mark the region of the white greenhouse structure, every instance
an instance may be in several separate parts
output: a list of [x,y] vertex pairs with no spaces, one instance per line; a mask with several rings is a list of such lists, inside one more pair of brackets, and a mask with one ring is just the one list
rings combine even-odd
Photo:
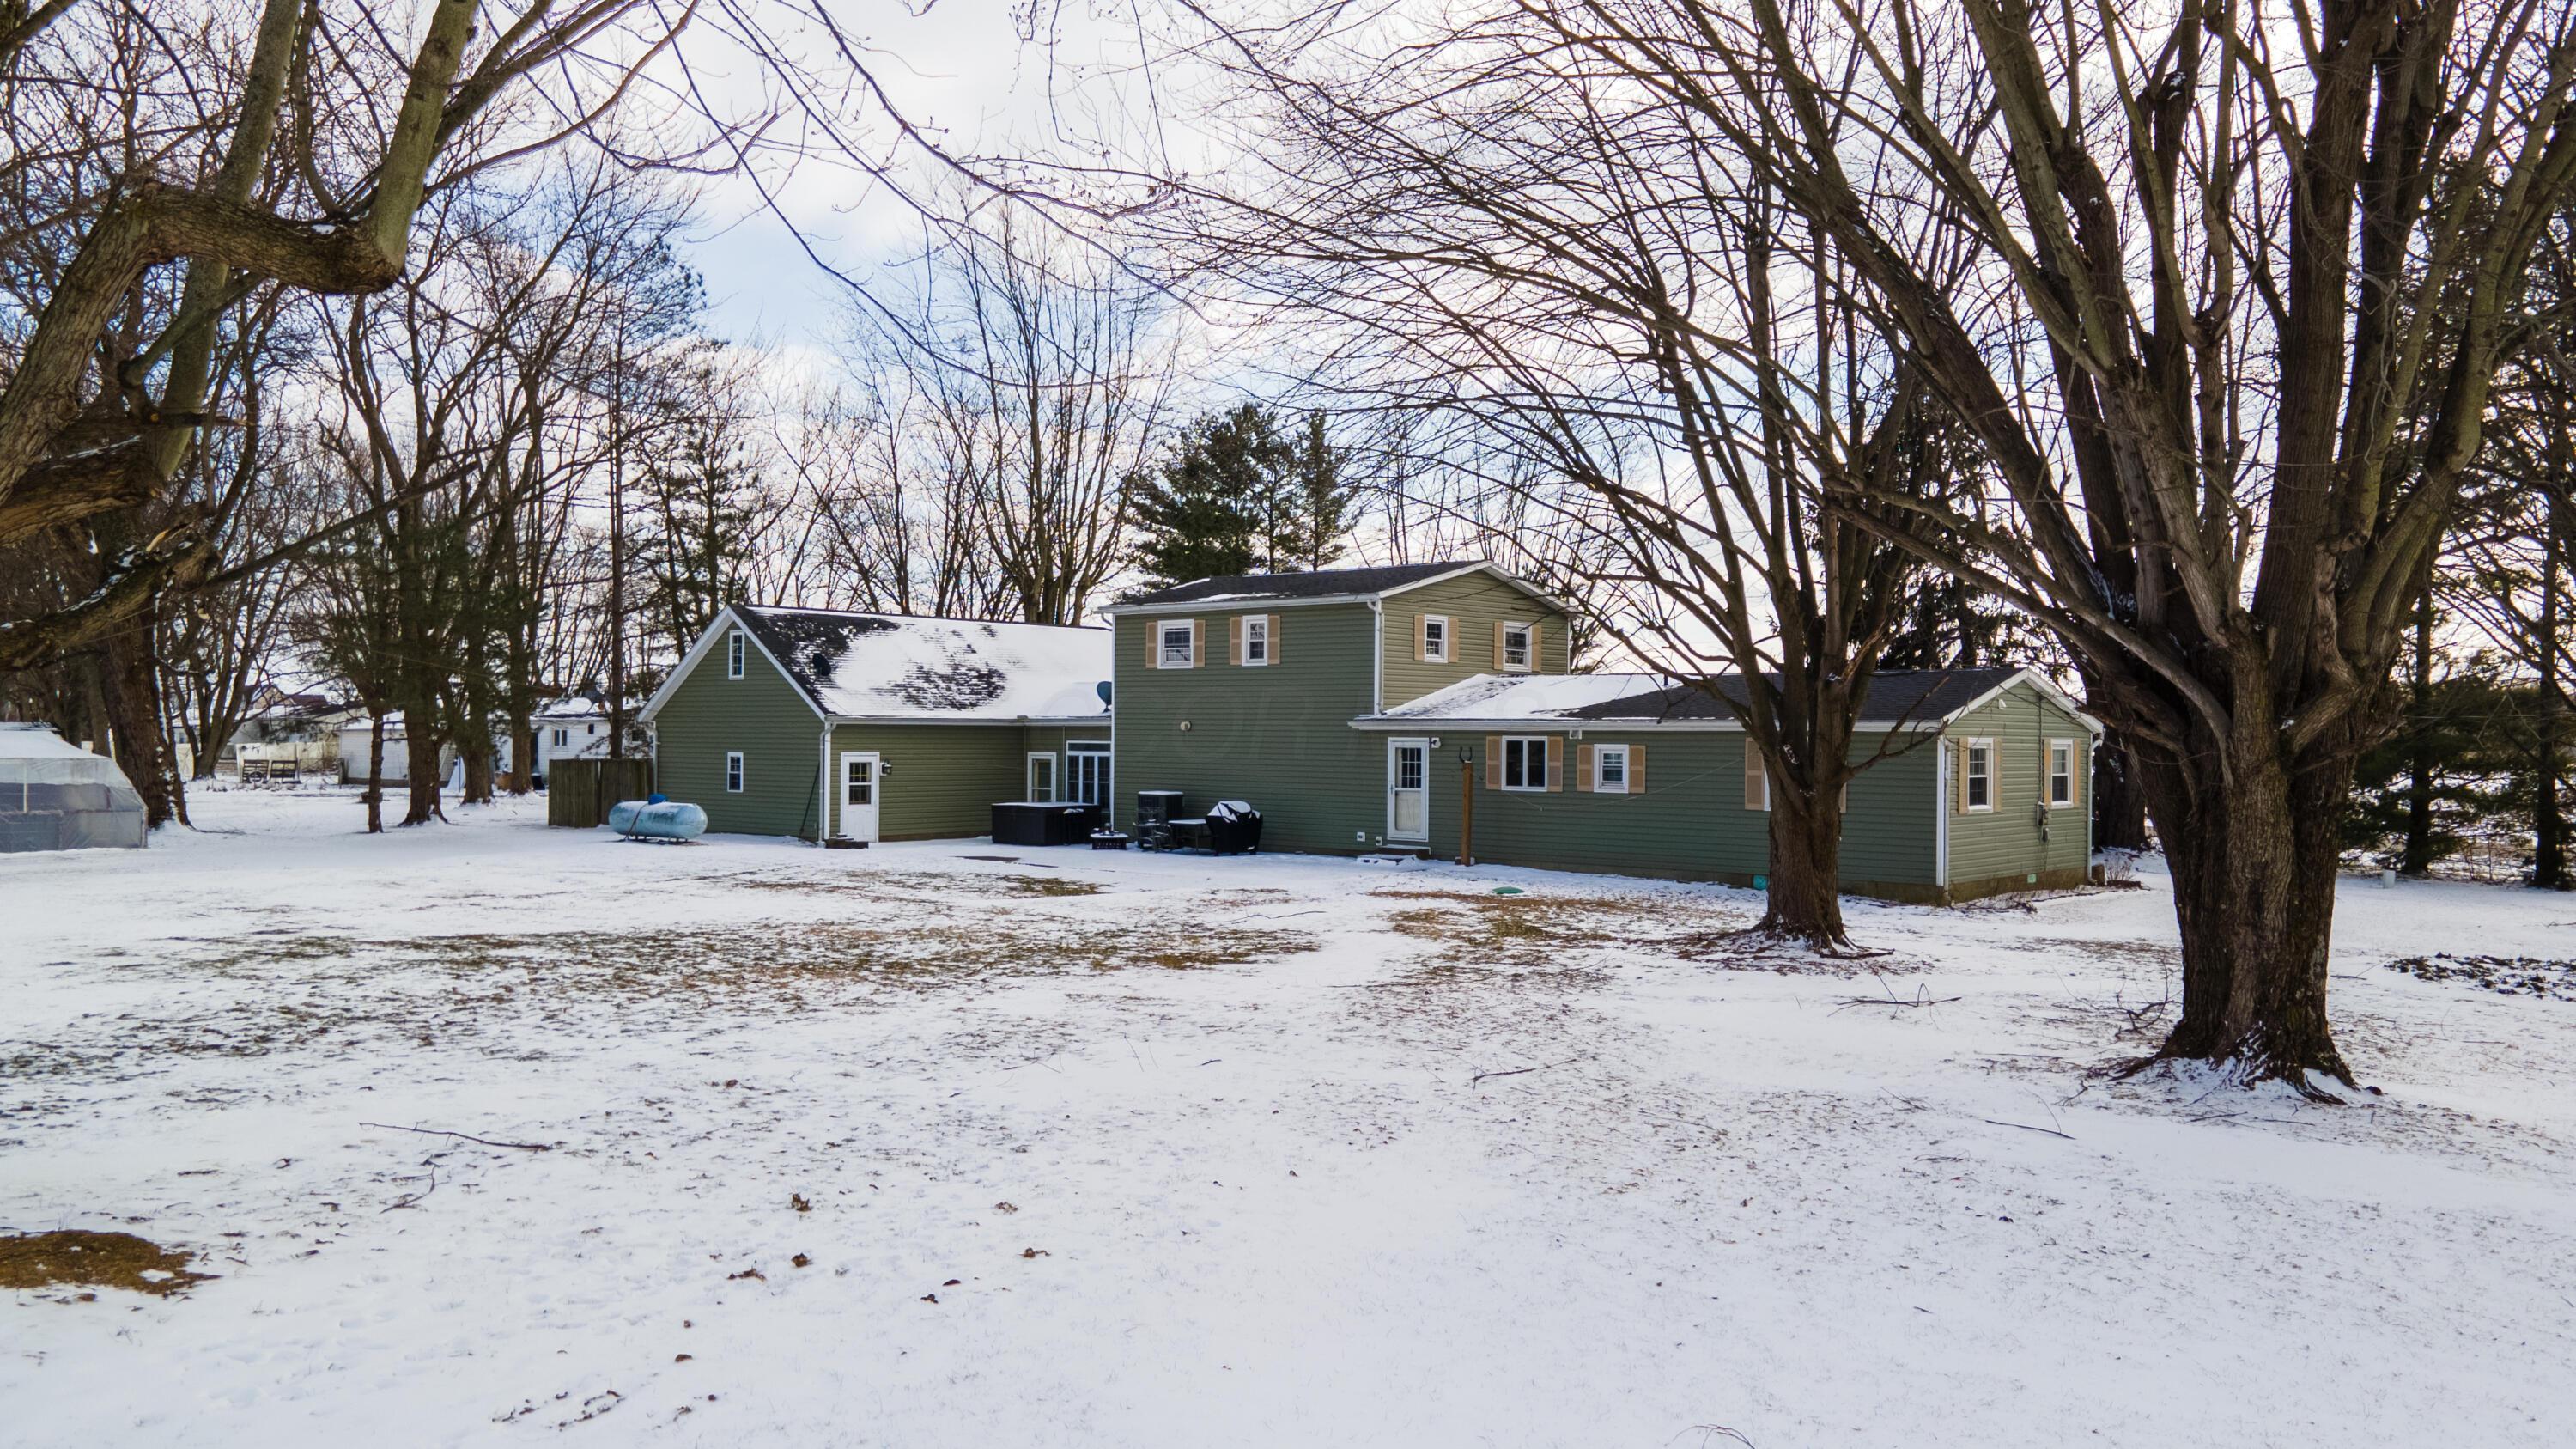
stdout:
[[0,853],[110,847],[140,848],[147,843],[145,804],[116,763],[61,739],[50,727],[40,724],[0,723]]

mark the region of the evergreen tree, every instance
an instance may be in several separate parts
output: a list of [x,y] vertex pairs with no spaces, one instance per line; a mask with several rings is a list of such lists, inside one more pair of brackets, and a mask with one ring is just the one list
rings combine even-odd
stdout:
[[1297,528],[1289,554],[1297,567],[1314,571],[1328,567],[1342,557],[1356,488],[1342,481],[1347,453],[1328,442],[1323,414],[1310,411],[1303,435],[1295,446],[1291,464],[1292,502],[1296,510]]
[[1201,578],[1276,568],[1281,519],[1276,504],[1295,449],[1280,437],[1270,411],[1248,402],[1227,412],[1198,418],[1154,474],[1133,478],[1135,516],[1142,532],[1132,558],[1147,577],[1146,588],[1160,588]]
[[723,380],[710,369],[693,369],[656,406],[659,441],[641,483],[643,520],[635,546],[649,578],[648,615],[659,625],[672,652],[683,652],[724,604],[739,600],[761,518],[762,485]]

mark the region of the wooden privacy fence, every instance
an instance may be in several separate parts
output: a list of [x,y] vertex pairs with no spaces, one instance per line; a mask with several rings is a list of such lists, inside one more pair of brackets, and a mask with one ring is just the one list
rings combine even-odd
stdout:
[[582,760],[563,759],[552,763],[547,774],[548,824],[556,827],[593,828],[606,823],[609,809],[619,801],[644,799],[653,792],[653,767],[650,759]]

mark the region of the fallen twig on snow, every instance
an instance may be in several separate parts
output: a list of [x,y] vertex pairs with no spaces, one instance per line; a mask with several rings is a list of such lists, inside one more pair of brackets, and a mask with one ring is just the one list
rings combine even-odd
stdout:
[[499,1141],[445,1129],[428,1129],[362,1121],[360,1126],[390,1130],[396,1130],[425,1135],[437,1135],[455,1138],[493,1147],[540,1152],[552,1150],[551,1144],[543,1144]]
[[1505,1077],[1532,1073],[1571,1064],[1582,1059],[1575,1058],[1559,1062],[1524,1068],[1484,1072],[1476,1073],[1471,1079],[1471,1086],[1489,1078]]
[[2016,1128],[2058,1137],[2068,1140],[2075,1140],[2071,1135],[2055,1129],[1992,1119],[1981,1119],[1989,1125],[1996,1125]]

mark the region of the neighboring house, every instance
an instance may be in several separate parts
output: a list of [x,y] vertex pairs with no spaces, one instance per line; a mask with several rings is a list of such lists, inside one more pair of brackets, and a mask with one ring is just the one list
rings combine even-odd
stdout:
[[[338,731],[339,767],[342,783],[368,785],[367,771],[370,757],[371,717],[360,714],[342,723]],[[407,729],[403,712],[394,710],[385,716],[382,770],[378,783],[385,785],[408,784],[408,752]],[[440,775],[445,779],[455,764],[456,752],[450,743],[440,749]],[[506,761],[497,767],[506,768]]]
[[[541,787],[553,761],[560,759],[609,758],[609,716],[600,702],[573,694],[542,708],[530,718],[534,737],[533,777]],[[504,753],[509,749],[508,732],[501,732]]]
[[724,610],[694,644],[639,716],[653,728],[656,789],[705,808],[711,831],[873,841],[977,836],[989,830],[991,804],[1019,800],[1110,800],[1109,632],[1105,630],[736,604]]
[[273,769],[292,767],[297,775],[310,778],[328,775],[340,768],[339,740],[342,728],[351,720],[363,720],[362,710],[313,693],[288,693],[264,687],[258,708],[239,726],[217,756],[216,766],[258,777]]
[[[1264,811],[1264,847],[1335,853],[1387,848],[1456,857],[1463,818],[1473,810],[1467,849],[1486,862],[1754,884],[1768,869],[1768,784],[1734,719],[1703,691],[1649,675],[1566,675],[1566,610],[1542,592],[1482,561],[1201,580],[1111,608],[1116,625],[1116,768],[1127,789],[1180,789],[1191,813],[1233,797]],[[1851,786],[1842,867],[1846,890],[1900,899],[1953,901],[2010,889],[2079,884],[2089,863],[2089,814],[2082,799],[2097,725],[2035,671],[1983,670],[1882,674],[1866,699],[1856,757],[1888,752]]]

